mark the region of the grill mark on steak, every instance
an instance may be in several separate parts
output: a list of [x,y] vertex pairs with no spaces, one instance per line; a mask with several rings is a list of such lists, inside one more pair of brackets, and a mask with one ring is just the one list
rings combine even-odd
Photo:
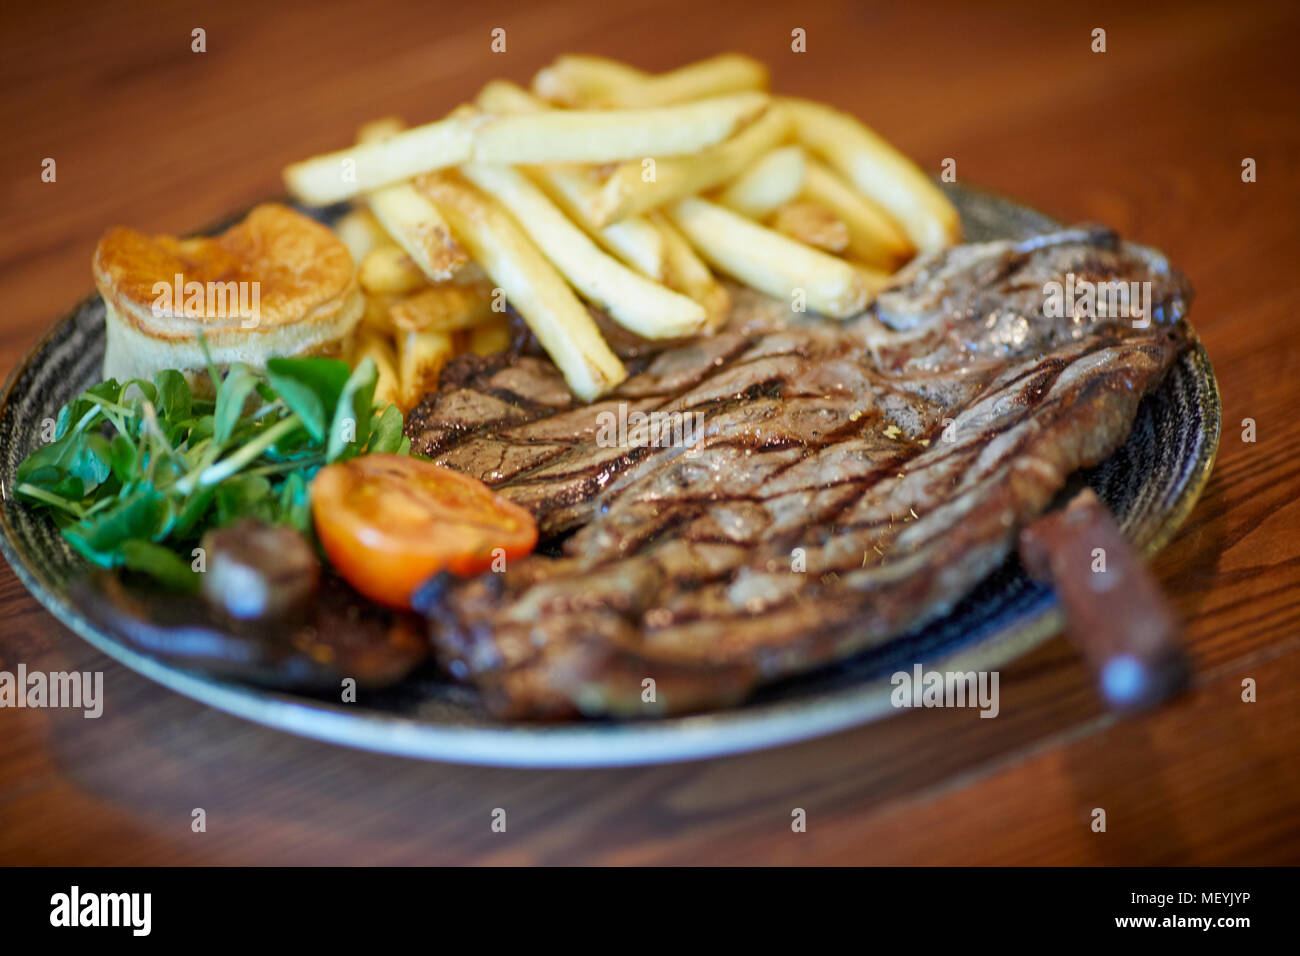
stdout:
[[[746,289],[733,289],[734,313],[725,331],[629,358],[630,376],[613,395],[589,407],[574,402],[551,364],[520,353],[456,359],[406,424],[415,450],[474,475],[535,513],[544,536],[568,535],[554,551],[517,561],[506,573],[448,583],[431,615],[431,636],[444,667],[477,685],[495,713],[527,717],[677,713],[736,702],[760,683],[803,671],[880,643],[947,611],[1009,553],[1017,529],[1043,509],[1073,471],[1101,460],[1124,440],[1142,396],[1159,381],[1183,343],[1190,289],[1159,255],[1095,230],[1071,230],[1034,240],[955,247],[912,264],[862,317],[840,324],[791,315]],[[1152,281],[1153,323],[1140,331],[1131,322],[1043,316],[1044,283],[1072,271],[1093,280]],[[600,438],[600,421],[624,411],[700,414],[704,433],[696,448],[611,446]],[[641,702],[641,680],[656,680],[656,706]]]

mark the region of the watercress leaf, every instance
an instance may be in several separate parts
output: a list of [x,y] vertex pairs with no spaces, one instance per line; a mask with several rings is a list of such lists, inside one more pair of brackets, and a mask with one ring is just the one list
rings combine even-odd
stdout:
[[83,480],[87,493],[105,480],[112,469],[108,441],[101,433],[73,430],[56,440],[39,448],[20,463],[16,473],[16,480],[48,488],[64,480],[67,475],[73,475]]
[[56,418],[55,440],[59,440],[67,436],[69,429],[77,423],[85,412],[91,408],[91,403],[79,399],[68,403],[62,406]]
[[137,394],[132,397],[129,416],[125,419],[126,430],[129,435],[138,435],[140,431],[145,425],[145,408],[148,403],[146,398],[142,395]]
[[181,539],[190,537],[194,534],[211,507],[218,486],[210,486],[197,489],[186,498],[178,511],[172,534]]
[[126,385],[114,379],[107,379],[85,390],[84,395],[95,397],[114,404],[120,403],[122,395],[125,390]]
[[207,413],[193,421],[188,434],[188,445],[192,447],[209,438],[213,437],[215,424],[213,415]]
[[[88,420],[84,415],[78,423],[74,423],[74,429],[89,430],[107,417],[107,413],[102,404],[123,405],[123,396],[130,382],[120,383],[114,379],[110,379],[86,389],[82,394],[82,398],[86,400],[88,405],[96,409],[97,414]],[[97,403],[89,401],[91,397],[98,399]]]
[[[373,397],[378,373],[371,360],[352,370],[340,360],[314,359],[272,359],[266,378],[237,363],[218,382],[215,401],[196,398],[180,372],[166,369],[150,381],[102,382],[61,409],[56,441],[37,449],[20,467],[18,477],[32,492],[19,494],[46,507],[72,546],[89,560],[106,568],[126,564],[162,579],[180,568],[192,579],[183,559],[164,545],[195,540],[204,529],[248,517],[287,524],[309,535],[313,532],[309,485],[322,462],[370,452],[409,452],[410,442],[402,434],[402,415],[397,408],[374,409]],[[144,429],[147,401],[160,427]],[[205,468],[215,468],[208,486],[195,487]],[[275,477],[243,473],[268,466]],[[123,433],[112,435],[104,426],[111,420]],[[95,400],[115,406],[106,412]],[[260,407],[258,415],[243,412]]]
[[129,407],[129,412],[125,417],[124,424],[128,433],[138,434],[140,429],[144,424],[146,406],[154,406],[157,395],[156,387],[149,382],[139,379],[128,379],[122,385],[118,402]]
[[198,592],[199,578],[188,563],[168,548],[142,539],[132,539],[124,542],[120,548],[122,563],[130,570],[146,574],[173,590],[189,593]]
[[82,435],[80,442],[76,444],[76,452],[67,464],[67,473],[81,479],[86,493],[90,493],[109,476],[112,470],[112,455],[109,440],[102,434],[96,432]]
[[84,529],[83,524],[79,523],[61,523],[61,530],[65,539],[74,550],[89,562],[101,568],[111,568],[115,565],[116,552],[110,551],[98,551],[91,547],[84,536]]
[[331,426],[326,452],[326,461],[335,461],[347,451],[354,453],[359,450],[369,434],[374,392],[377,380],[377,368],[372,358],[365,358],[348,378],[340,394]]
[[50,516],[57,528],[62,532],[65,528],[78,523],[80,519],[68,513],[57,510],[50,512]]
[[154,467],[153,478],[153,484],[161,491],[169,488],[188,474],[190,467],[184,457],[169,455],[160,455]]
[[307,480],[302,472],[294,472],[286,479],[280,492],[278,522],[289,525],[306,534],[310,534],[312,527],[312,520]]
[[150,537],[153,541],[162,541],[169,537],[172,533],[178,518],[179,502],[174,496],[164,495],[161,499],[161,504],[157,522]]
[[390,405],[373,421],[370,439],[366,449],[367,453],[397,453],[402,443],[403,418],[400,410],[395,405]]
[[[157,405],[158,392],[154,384],[142,379],[129,379],[122,385],[121,394],[122,399],[130,396],[136,399],[141,398],[153,404]],[[130,391],[134,385],[136,391]]]
[[178,421],[170,421],[162,423],[165,436],[169,444],[184,455],[184,446],[188,439],[191,431],[197,420],[189,417]]
[[65,475],[58,469],[52,467],[38,470],[32,474],[40,482],[30,481],[17,483],[14,488],[14,493],[21,499],[39,507],[56,509],[56,513],[61,510],[60,502],[68,506],[69,510],[73,510],[82,504],[85,494],[80,478]]
[[80,501],[86,497],[85,489],[80,478],[75,476],[65,476],[56,482],[46,486],[46,490],[68,501]]
[[267,362],[267,375],[271,385],[289,408],[300,416],[313,440],[320,442],[325,440],[327,425],[332,422],[337,404],[351,373],[347,363],[339,360],[319,358],[274,358]]
[[319,450],[319,442],[315,441],[304,427],[298,427],[285,434],[273,445],[264,452],[264,458],[269,462],[280,462],[303,456]]
[[61,409],[56,421],[55,439],[60,440],[82,432],[94,426],[103,420],[104,414],[101,406],[83,398],[78,398]]
[[16,477],[16,485],[31,485],[48,490],[54,487],[65,478],[66,474],[62,468],[55,464],[45,464],[35,463],[29,466],[30,458],[21,464],[28,468],[19,471]]
[[236,475],[216,485],[217,524],[223,526],[243,517],[264,517],[269,509],[264,506],[270,495],[271,488],[269,480],[262,476]]
[[200,326],[197,333],[198,343],[201,351],[204,357],[205,365],[209,380],[215,388],[220,380],[219,372],[213,359],[204,332]]
[[190,418],[193,396],[183,374],[175,369],[169,369],[158,372],[154,377],[156,388],[156,398],[155,403],[159,419],[174,422]]
[[123,542],[132,538],[152,538],[159,526],[163,511],[161,496],[149,487],[135,487],[112,506],[86,520],[78,526],[65,529],[65,536],[75,544],[79,540],[89,551],[97,553],[111,553],[117,550]]
[[257,383],[257,378],[249,367],[241,363],[236,363],[231,366],[217,393],[216,408],[214,415],[214,436],[217,441],[224,444],[231,436],[244,413],[244,406]]
[[68,434],[63,437],[40,447],[30,454],[19,464],[16,474],[17,481],[44,485],[58,481],[66,471],[66,462],[75,455],[81,440],[80,434]]
[[287,378],[276,383],[276,389],[281,400],[295,413],[299,416],[307,433],[312,441],[319,442],[324,441],[326,417],[326,409],[318,393],[308,385],[295,379]]

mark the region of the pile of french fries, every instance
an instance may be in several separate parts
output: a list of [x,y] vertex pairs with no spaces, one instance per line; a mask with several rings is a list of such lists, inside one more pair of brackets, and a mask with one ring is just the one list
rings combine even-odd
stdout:
[[725,320],[731,301],[719,274],[805,309],[839,319],[860,313],[893,272],[915,255],[951,244],[961,237],[957,211],[922,171],[858,120],[823,104],[769,95],[767,68],[746,56],[726,54],[656,76],[599,56],[562,56],[534,76],[531,91],[506,81],[490,81],[474,101],[427,125],[406,128],[396,119],[377,120],[359,131],[356,146],[292,165],[284,173],[290,191],[303,203],[323,205],[348,200],[355,205],[336,225],[357,264],[368,306],[356,340],[355,358],[372,357],[381,371],[378,398],[410,408],[435,381],[444,362],[463,348],[487,353],[509,345],[506,302],[519,313],[580,398],[590,401],[617,386],[627,373],[596,327],[585,301],[640,337],[673,338],[709,332]]

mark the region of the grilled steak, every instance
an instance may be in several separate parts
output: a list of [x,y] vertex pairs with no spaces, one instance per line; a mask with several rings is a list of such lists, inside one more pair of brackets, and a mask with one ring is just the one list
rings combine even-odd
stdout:
[[[721,332],[628,359],[631,377],[609,398],[587,405],[575,402],[552,364],[523,352],[456,360],[407,423],[415,451],[479,478],[536,514],[548,549],[473,580],[440,579],[428,589],[432,640],[449,672],[480,687],[494,712],[513,717],[640,716],[697,710],[734,703],[762,683],[816,667],[881,643],[946,611],[1007,557],[1019,528],[1044,508],[1074,470],[1099,462],[1124,441],[1142,396],[1157,384],[1185,340],[1189,287],[1157,253],[1119,241],[1109,230],[1083,228],[1026,240],[958,246],[913,263],[864,315],[844,323],[791,314],[781,303],[735,288],[733,317]],[[1139,308],[1141,285],[1150,282],[1145,322],[1115,317],[1115,304]],[[1126,285],[1105,316],[1095,315],[1120,281]],[[637,429],[638,414],[658,413],[659,427]],[[654,701],[643,699],[646,678],[654,680]]]

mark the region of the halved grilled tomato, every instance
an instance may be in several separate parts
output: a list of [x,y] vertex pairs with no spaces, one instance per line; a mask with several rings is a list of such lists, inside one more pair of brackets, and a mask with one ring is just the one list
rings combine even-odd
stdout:
[[321,468],[311,485],[311,502],[316,531],[324,550],[338,572],[362,594],[391,607],[410,609],[413,590],[441,569],[463,576],[489,570],[496,558],[512,559],[528,554],[537,543],[537,525],[529,512],[496,494],[478,480],[424,460],[399,455],[374,454]]

